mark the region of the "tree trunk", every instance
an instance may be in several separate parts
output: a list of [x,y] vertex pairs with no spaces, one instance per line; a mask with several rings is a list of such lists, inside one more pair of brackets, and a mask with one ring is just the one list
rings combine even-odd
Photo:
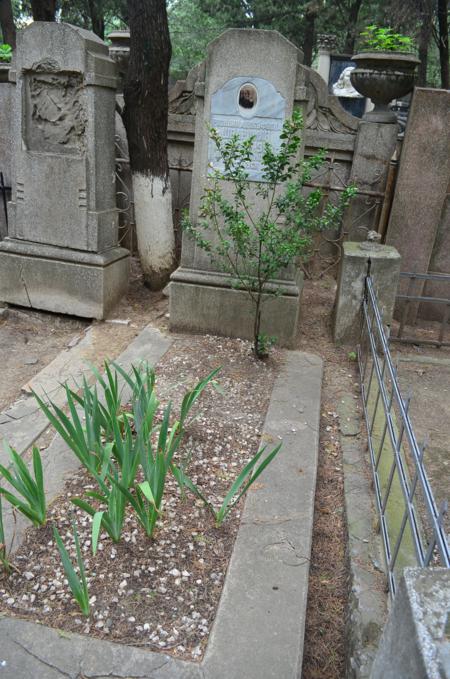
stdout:
[[311,66],[312,62],[314,43],[315,45],[315,24],[317,13],[313,10],[307,10],[305,17],[305,28],[303,45],[304,59],[304,64],[307,66]]
[[429,45],[432,33],[433,7],[433,0],[424,0],[419,3],[419,15],[420,27],[418,37],[418,56],[421,62],[418,68],[418,73],[417,86],[422,87],[426,87],[427,83],[427,78],[428,56]]
[[133,186],[138,247],[146,284],[153,289],[160,289],[166,283],[174,265],[174,235],[167,149],[168,93],[168,74],[171,52],[165,0],[128,0],[130,35],[130,59],[124,91],[125,106],[123,115],[128,139]]
[[104,18],[97,4],[96,0],[88,0],[90,18],[91,18],[92,31],[97,35],[103,40],[104,39],[105,25]]
[[449,61],[450,57],[449,52],[448,17],[447,10],[447,0],[438,0],[438,7],[437,11],[438,17],[438,28],[439,44],[438,44],[440,60],[441,82],[441,87],[444,89],[450,89],[449,66]]
[[13,16],[11,0],[0,0],[0,23],[3,39],[3,43],[9,44],[14,50],[16,45],[16,31]]
[[32,13],[34,21],[55,21],[56,5],[56,0],[31,0]]
[[14,24],[14,19],[12,9],[11,0],[0,0],[0,27],[2,30],[3,42],[15,49],[16,45],[16,28]]
[[354,51],[356,38],[356,30],[359,12],[362,4],[362,0],[354,0],[349,9],[348,20],[347,24],[348,28],[345,42],[344,51],[347,54],[353,55]]

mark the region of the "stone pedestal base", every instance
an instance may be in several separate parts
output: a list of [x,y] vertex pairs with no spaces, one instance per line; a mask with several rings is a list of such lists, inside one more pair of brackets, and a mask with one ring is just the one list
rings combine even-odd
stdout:
[[0,243],[0,300],[18,305],[89,318],[103,319],[126,292],[129,278],[129,252],[123,248],[117,247],[100,254],[83,252],[11,239],[7,238]]
[[361,311],[364,292],[365,280],[369,266],[369,259],[371,263],[370,271],[374,284],[384,325],[389,325],[391,322],[399,278],[401,258],[398,252],[393,246],[377,245],[367,248],[367,243],[358,243],[348,241],[344,243],[339,275],[334,314],[334,339],[337,344],[356,346],[359,340],[361,327]]
[[[173,274],[170,286],[170,328],[174,330],[210,333],[225,336],[238,337],[252,340],[255,311],[254,304],[245,291],[232,289],[229,284],[229,276],[180,268]],[[279,345],[289,347],[294,345],[298,330],[301,294],[303,286],[303,275],[300,271],[296,281],[279,281],[283,294],[277,297],[266,295],[262,310],[261,332],[267,335],[276,337]]]

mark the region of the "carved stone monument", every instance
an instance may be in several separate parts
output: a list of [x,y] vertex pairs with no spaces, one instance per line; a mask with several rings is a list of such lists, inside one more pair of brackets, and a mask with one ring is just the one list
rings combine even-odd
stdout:
[[[196,112],[195,145],[190,210],[191,220],[196,224],[199,214],[201,196],[208,185],[210,168],[220,168],[220,160],[209,137],[207,125],[214,127],[225,140],[236,132],[242,140],[255,135],[253,160],[246,167],[251,181],[262,181],[261,162],[265,142],[269,142],[275,149],[279,148],[279,135],[285,119],[291,117],[294,107],[304,109],[306,102],[305,70],[300,67],[302,53],[290,42],[274,31],[230,29],[210,44],[205,66],[199,69],[199,78],[195,84]],[[211,263],[210,257],[185,235],[183,239],[181,265],[172,276],[170,287],[170,324],[173,329],[213,332],[218,334],[251,338],[253,331],[254,308],[246,292],[234,289],[230,276]],[[291,345],[296,337],[299,317],[299,307],[303,278],[299,271],[293,268],[280,274],[283,293],[279,297],[267,299],[263,307],[261,329],[263,333],[277,336],[279,343]],[[255,194],[253,200],[257,211],[259,197]]]
[[105,44],[91,32],[66,24],[35,22],[19,33],[15,63],[10,76],[16,83],[12,136],[13,140],[12,200],[9,206],[8,236],[0,244],[0,300],[26,306],[88,317],[103,318],[126,290],[129,266],[129,252],[118,246],[117,210],[115,204],[114,125],[116,69]]

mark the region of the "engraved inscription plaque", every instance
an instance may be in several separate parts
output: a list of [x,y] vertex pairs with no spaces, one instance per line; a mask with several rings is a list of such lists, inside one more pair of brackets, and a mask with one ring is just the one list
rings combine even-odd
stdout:
[[[281,142],[279,137],[285,117],[285,111],[286,103],[284,98],[269,81],[261,78],[244,76],[233,78],[211,96],[211,126],[215,128],[223,139],[227,140],[234,134],[238,134],[241,139],[246,139],[251,136],[255,136],[253,147],[253,159],[245,165],[251,181],[263,181],[262,172],[262,158],[265,143],[269,143],[274,150],[278,150]],[[208,162],[211,169],[223,170],[223,164],[214,144],[210,139],[208,150]]]

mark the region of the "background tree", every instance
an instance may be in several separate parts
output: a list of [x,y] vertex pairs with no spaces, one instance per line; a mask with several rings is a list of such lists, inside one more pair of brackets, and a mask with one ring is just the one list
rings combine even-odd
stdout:
[[201,9],[198,0],[176,0],[168,5],[168,18],[172,47],[172,55],[170,67],[170,75],[175,79],[183,79],[191,68],[202,61],[205,57],[207,45],[226,28],[226,24],[220,18],[212,16]]
[[110,31],[115,29],[127,27],[128,21],[127,5],[126,0],[60,0],[60,12],[61,20],[91,30],[104,40]]
[[34,21],[48,21],[50,22],[55,21],[56,9],[57,9],[56,0],[31,0],[31,6],[32,14]]
[[168,79],[171,49],[165,0],[128,0],[128,9],[130,33],[130,59],[124,91],[125,107],[123,116],[128,139],[135,205],[136,228],[139,253],[147,285],[153,289],[160,289],[166,282],[174,266],[174,235],[172,219],[172,205],[167,152]]
[[14,22],[12,5],[11,0],[0,0],[0,25],[2,36],[2,42],[10,45],[14,50],[16,43],[16,30]]

